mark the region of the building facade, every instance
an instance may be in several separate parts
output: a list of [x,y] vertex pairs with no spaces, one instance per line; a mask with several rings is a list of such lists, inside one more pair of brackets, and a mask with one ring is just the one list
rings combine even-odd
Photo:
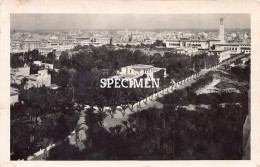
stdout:
[[145,75],[148,78],[158,78],[165,77],[166,75],[166,68],[158,68],[151,65],[137,64],[136,65],[132,65],[120,68],[119,74],[124,75],[124,74],[128,74],[140,77]]
[[217,56],[219,60],[219,62],[222,62],[227,59],[231,57],[230,51],[228,50],[210,50],[209,52],[208,50],[208,55],[211,56]]

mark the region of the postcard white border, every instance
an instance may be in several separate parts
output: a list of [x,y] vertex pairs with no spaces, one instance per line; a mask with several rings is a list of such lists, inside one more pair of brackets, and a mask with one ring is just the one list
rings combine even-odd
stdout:
[[[193,1],[133,1],[126,0],[118,1],[112,1],[106,0],[102,1],[62,0],[2,0],[0,3],[1,26],[0,33],[1,33],[0,40],[0,75],[0,129],[0,167],[20,167],[29,166],[46,167],[75,166],[79,167],[83,166],[98,167],[128,167],[132,166],[145,167],[156,167],[169,166],[181,167],[185,166],[200,167],[209,167],[207,166],[218,167],[232,166],[241,167],[256,167],[260,166],[260,132],[259,128],[260,116],[260,97],[259,99],[260,91],[260,50],[260,1],[229,0]],[[103,14],[107,13],[114,14],[118,13],[137,14],[189,14],[194,13],[198,14],[221,13],[246,13],[251,15],[251,36],[252,40],[251,73],[251,140],[251,160],[229,161],[10,161],[10,87],[10,79],[9,75],[10,69],[10,13],[84,13],[93,14],[98,13]]]

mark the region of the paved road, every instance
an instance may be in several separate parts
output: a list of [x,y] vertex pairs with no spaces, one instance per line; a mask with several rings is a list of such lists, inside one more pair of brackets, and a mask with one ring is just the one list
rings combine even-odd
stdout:
[[[139,102],[135,103],[133,108],[133,112],[128,108],[127,110],[126,108],[126,113],[124,117],[120,111],[116,111],[115,115],[114,113],[114,118],[108,117],[105,118],[104,122],[104,126],[107,128],[112,127],[116,125],[121,124],[122,121],[127,120],[129,114],[142,110],[154,107],[158,108],[162,108],[163,106],[164,105],[157,101],[156,102],[157,99],[162,97],[167,94],[171,93],[175,90],[178,89],[182,89],[186,87],[191,85],[193,83],[197,80],[192,78],[186,82],[180,85],[181,84],[177,84],[177,87],[174,86],[174,87],[171,86],[158,93],[156,93],[148,97],[147,96],[147,100],[141,100],[140,104]],[[230,64],[241,58],[246,57],[244,54],[234,57],[227,61],[222,62],[221,65],[216,66],[215,68],[205,69],[200,71],[198,76],[200,76],[204,75],[208,72],[214,70],[223,65]]]
[[[145,99],[141,100],[140,103],[138,102],[134,104],[133,108],[133,112],[128,108],[127,110],[126,108],[126,112],[125,116],[122,116],[122,114],[120,111],[116,111],[115,115],[114,113],[114,118],[108,117],[105,118],[104,122],[104,126],[107,128],[112,127],[116,125],[121,124],[121,122],[128,119],[128,115],[132,113],[135,112],[150,108],[154,107],[158,108],[162,108],[163,106],[164,105],[157,101],[155,101],[159,98],[163,97],[164,95],[172,93],[174,90],[178,89],[182,89],[186,87],[191,85],[192,83],[196,82],[196,79],[191,78],[182,84],[177,84],[176,86],[172,85],[170,87],[166,88],[163,90],[150,96]],[[214,69],[205,69],[207,70],[202,70],[196,78],[205,74]]]

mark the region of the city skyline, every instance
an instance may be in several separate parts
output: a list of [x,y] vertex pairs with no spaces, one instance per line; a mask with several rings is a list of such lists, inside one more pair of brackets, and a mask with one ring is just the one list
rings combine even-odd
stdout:
[[218,29],[219,25],[219,18],[224,18],[225,22],[225,29],[250,29],[250,14],[183,14],[173,15],[175,14],[11,14],[11,23],[10,27],[11,29],[31,31],[40,30],[50,31],[53,30],[83,29],[90,30],[96,29],[100,30],[104,30],[129,29],[142,29],[146,30],[169,29]]

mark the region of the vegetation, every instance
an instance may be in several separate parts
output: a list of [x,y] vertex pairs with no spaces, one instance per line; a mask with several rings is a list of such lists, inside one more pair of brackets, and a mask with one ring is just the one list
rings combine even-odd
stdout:
[[58,91],[60,92],[55,92],[49,91],[48,93],[46,88],[39,89],[22,90],[20,98],[22,102],[16,103],[11,107],[11,159],[27,159],[28,156],[33,154],[41,148],[43,149],[53,142],[63,141],[70,132],[74,130],[77,122],[79,118],[79,108],[75,107],[72,103],[70,99],[66,96],[66,92]]
[[[122,106],[122,115],[124,115],[127,107],[132,110],[133,104],[153,93],[159,91],[155,89],[100,89],[99,84],[100,78],[108,77],[116,74],[117,70],[124,66],[135,64],[149,64],[159,67],[166,68],[169,77],[161,81],[164,87],[173,79],[177,81],[183,79],[204,67],[199,59],[195,57],[167,52],[163,55],[157,54],[149,56],[143,54],[140,50],[132,51],[126,49],[112,50],[107,47],[99,47],[77,46],[71,51],[62,52],[59,59],[55,59],[55,53],[50,53],[46,57],[39,54],[37,50],[30,51],[23,54],[18,53],[11,55],[11,68],[18,68],[26,64],[31,67],[31,73],[35,73],[39,68],[33,64],[33,61],[41,61],[49,63],[53,63],[55,68],[59,68],[59,73],[49,69],[49,72],[52,76],[52,82],[60,86],[59,90],[55,91],[44,88],[31,88],[25,91],[24,86],[19,87],[20,95],[20,102],[11,107],[11,159],[25,159],[41,148],[45,148],[48,144],[59,141],[63,141],[70,132],[76,129],[76,124],[79,118],[79,114],[83,109],[85,105],[89,105],[91,109],[86,116],[88,131],[88,138],[85,152],[79,153],[74,149],[78,158],[88,159],[175,159],[188,158],[188,151],[182,152],[183,147],[178,148],[176,143],[183,138],[177,139],[173,138],[179,130],[172,131],[175,124],[183,124],[170,121],[173,118],[182,118],[175,116],[180,112],[174,108],[161,110],[153,109],[148,111],[149,116],[144,112],[130,116],[124,127],[118,126],[108,130],[104,128],[103,121],[109,114],[112,118],[117,106]],[[203,55],[208,65],[217,63],[206,56],[208,55]],[[156,122],[155,118],[162,115],[166,117],[163,123],[161,118]],[[92,111],[94,106],[98,107],[99,113]],[[104,106],[109,106],[109,110],[103,112]],[[68,151],[67,153],[59,154],[61,159],[63,155],[72,153]],[[54,153],[49,159],[57,157]],[[140,150],[136,145],[142,146]],[[154,133],[156,134],[156,138],[153,138]],[[71,155],[67,157],[77,157]],[[162,154],[165,150],[166,154]]]
[[[123,125],[119,125],[106,129],[99,125],[96,116],[93,112],[87,112],[87,125],[89,128],[87,131],[88,139],[85,143],[86,149],[81,152],[74,148],[64,154],[64,145],[60,148],[56,148],[50,151],[50,159],[69,159],[73,160],[77,159],[86,160],[170,160],[213,160],[236,160],[241,159],[242,153],[242,130],[244,121],[247,114],[247,108],[239,106],[231,102],[224,107],[217,105],[210,109],[201,109],[194,112],[172,106],[166,106],[162,109],[156,109],[154,108],[131,114],[127,121],[123,121]],[[66,145],[65,148],[70,146]],[[182,104],[178,102],[176,104]]]
[[[248,113],[248,95],[247,91],[240,93],[217,93],[196,95],[194,91],[205,85],[204,82],[211,82],[213,73],[208,73],[205,77],[201,77],[198,82],[203,83],[202,85],[193,84],[185,89],[177,90],[170,94],[165,96],[162,101],[164,105],[164,109],[157,109],[153,108],[134,113],[128,116],[127,121],[123,121],[122,125],[118,125],[114,127],[110,127],[108,130],[99,125],[94,113],[90,111],[87,116],[88,124],[91,128],[86,131],[90,138],[85,142],[86,148],[82,153],[75,149],[71,149],[72,151],[62,155],[59,153],[65,149],[52,150],[50,159],[64,159],[99,160],[195,160],[238,160],[242,158],[242,138],[243,124]],[[209,109],[201,108],[193,112],[177,106],[189,105],[190,104],[198,105],[203,104],[211,105]]]

